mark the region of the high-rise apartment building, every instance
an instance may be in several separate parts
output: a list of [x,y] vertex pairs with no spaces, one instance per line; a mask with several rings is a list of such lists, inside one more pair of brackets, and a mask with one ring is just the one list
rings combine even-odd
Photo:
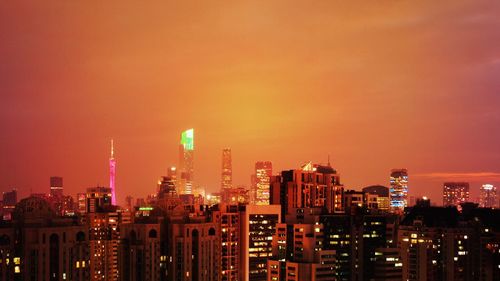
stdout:
[[167,280],[167,257],[165,254],[165,247],[161,244],[162,230],[161,223],[155,218],[147,217],[138,219],[133,223],[123,224],[120,233],[119,258],[119,268],[120,276],[119,280],[124,281],[141,281],[152,280],[163,281]]
[[343,193],[343,187],[340,183],[340,176],[330,165],[318,165],[309,163],[296,170],[283,171],[280,176],[273,176],[271,182],[271,204],[280,204],[282,209],[282,216],[284,216],[293,208],[325,208],[328,213],[343,213],[343,207],[342,201]]
[[401,213],[404,209],[404,208],[408,206],[408,173],[407,169],[392,169],[390,177],[390,204],[391,208],[394,212]]
[[239,205],[228,205],[222,204],[220,212],[220,243],[221,247],[220,252],[220,261],[221,281],[235,281],[239,280],[241,267],[240,256],[241,238],[240,225],[241,221],[240,218]]
[[195,280],[202,281],[218,281],[220,272],[219,262],[220,246],[220,234],[216,223],[206,216],[198,216],[194,214],[190,214],[190,218],[173,218],[167,226],[167,239],[166,254],[171,260],[167,265],[167,280],[178,281],[178,280],[191,281]]
[[497,208],[498,206],[498,202],[496,188],[494,185],[490,184],[485,184],[481,186],[480,193],[480,206],[486,208]]
[[178,186],[178,194],[194,194],[194,133],[194,129],[189,129],[181,133],[181,139],[179,149],[179,165]]
[[443,206],[458,206],[462,203],[468,202],[469,198],[469,182],[445,182],[443,185]]
[[260,161],[255,163],[255,173],[252,178],[252,191],[253,203],[256,205],[269,205],[270,187],[270,178],[272,175],[272,162],[268,161]]
[[344,214],[321,215],[319,222],[323,225],[324,239],[322,243],[324,250],[334,250],[337,263],[335,274],[336,280],[371,280],[375,275],[375,256],[378,248],[386,247],[389,245],[388,224],[390,217],[386,214],[382,215],[376,214],[367,214],[357,209],[357,211]]
[[232,188],[232,162],[231,149],[229,148],[224,148],[222,152],[222,163],[221,184],[221,189],[227,189]]
[[268,281],[298,281],[305,280],[332,281],[336,280],[335,274],[337,265],[336,260],[335,250],[324,250],[322,245],[324,236],[322,224],[316,223],[283,223],[276,226],[277,231],[273,239],[273,259],[268,260]]
[[90,230],[89,234],[90,256],[90,281],[117,281],[119,277],[118,266],[119,225],[121,222],[121,214],[117,212],[117,207],[112,204],[112,190],[108,187],[95,187],[87,189],[86,198],[86,220]]
[[241,226],[240,273],[240,281],[263,281],[267,280],[267,260],[272,257],[272,238],[276,230],[276,225],[281,221],[281,210],[279,205],[246,205],[240,216],[241,220],[240,228]]
[[335,250],[329,250],[325,249],[325,235],[322,223],[319,223],[321,208],[301,208],[290,211],[296,215],[288,214],[284,223],[277,224],[275,234],[273,237],[273,256],[268,261],[268,281],[294,281],[307,280],[330,281],[337,280],[336,275],[337,267],[336,254]]

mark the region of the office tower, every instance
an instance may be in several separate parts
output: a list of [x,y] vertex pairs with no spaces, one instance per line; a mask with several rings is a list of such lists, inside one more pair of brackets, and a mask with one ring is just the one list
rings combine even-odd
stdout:
[[74,205],[74,199],[70,196],[64,196],[63,191],[63,177],[50,177],[50,192],[48,198],[46,198],[57,215],[63,216],[68,215],[73,215],[75,211]]
[[404,209],[404,208],[408,206],[408,174],[407,169],[394,169],[391,171],[390,182],[390,205],[392,210],[397,213],[401,213]]
[[77,211],[81,214],[87,213],[86,212],[86,208],[87,210],[86,203],[86,193],[77,193]]
[[221,281],[235,281],[239,280],[241,267],[240,258],[240,250],[241,244],[239,244],[241,240],[240,225],[240,213],[237,205],[224,205],[221,206],[220,217],[220,228],[221,232],[220,243],[221,247],[220,258]]
[[119,277],[118,264],[119,226],[121,222],[121,214],[116,211],[117,207],[112,204],[112,192],[111,188],[105,187],[95,187],[87,189],[86,199],[87,211],[86,218],[90,231],[89,235],[90,253],[90,281],[117,281]]
[[115,175],[116,177],[116,161],[114,157],[114,144],[112,139],[111,142],[111,155],[109,161],[109,169],[110,167],[109,175],[110,185],[112,196],[112,205],[117,205],[116,198]]
[[17,189],[13,188],[12,191],[7,192],[3,192],[2,208],[3,214],[3,220],[10,220],[16,204],[17,204]]
[[270,178],[272,175],[272,162],[268,161],[260,161],[255,163],[255,173],[253,177],[252,190],[253,188],[254,204],[257,205],[269,205],[269,190]]
[[189,129],[181,133],[181,139],[179,149],[179,173],[178,183],[179,181],[178,190],[179,194],[193,194],[194,192],[193,179],[194,181],[194,129]]
[[51,177],[50,180],[50,196],[56,198],[61,198],[63,195],[63,178],[61,177]]
[[279,205],[246,205],[240,214],[241,224],[241,230],[240,269],[240,280],[245,281],[263,281],[267,280],[267,260],[272,257],[272,238],[276,230],[276,226],[280,221],[280,217],[281,210]]
[[89,280],[88,228],[77,221],[72,219],[59,217],[52,209],[49,203],[43,198],[32,196],[21,200],[16,206],[13,215],[13,222],[9,225],[4,224],[0,225],[0,280],[42,280],[53,281],[66,280],[85,281]]
[[325,208],[326,212],[331,213],[343,213],[342,199],[343,195],[343,187],[340,183],[340,176],[331,166],[327,166],[308,163],[300,168],[295,170],[283,171],[280,176],[273,176],[271,180],[271,204],[277,204],[281,205],[283,218],[292,208]]
[[469,182],[445,182],[443,185],[443,206],[458,206],[462,203],[469,201]]
[[377,205],[378,209],[383,210],[389,210],[390,206],[389,189],[390,188],[383,186],[379,185],[375,185],[373,186],[369,186],[362,189],[364,193],[372,194],[377,195]]
[[231,149],[229,148],[224,148],[222,152],[222,163],[221,184],[221,189],[227,189],[232,188],[232,164]]
[[498,202],[497,198],[496,187],[491,184],[485,184],[481,186],[480,191],[480,207],[489,208],[498,208],[497,204]]

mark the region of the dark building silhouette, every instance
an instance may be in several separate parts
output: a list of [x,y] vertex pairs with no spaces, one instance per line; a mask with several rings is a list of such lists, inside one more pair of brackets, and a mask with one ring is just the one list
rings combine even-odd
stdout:
[[475,208],[471,206],[463,208],[461,213],[454,207],[439,207],[417,206],[409,209],[402,221],[398,233],[399,247],[403,265],[403,280],[500,280],[500,261],[498,257],[500,230],[500,210],[494,210]]
[[38,197],[29,197],[22,200],[16,205],[12,222],[0,225],[0,273],[0,280],[46,280],[50,281],[69,280],[89,281],[89,261],[90,257],[88,228],[75,218],[65,218],[57,216],[47,201]]

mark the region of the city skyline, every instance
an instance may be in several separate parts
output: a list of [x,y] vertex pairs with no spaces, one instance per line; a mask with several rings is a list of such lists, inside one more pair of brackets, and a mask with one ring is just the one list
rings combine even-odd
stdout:
[[[468,201],[479,203],[481,192],[484,185],[489,185],[498,186],[498,182],[494,179],[500,177],[500,173],[479,173],[480,178],[491,181],[482,181],[475,179],[477,174],[471,173],[431,173],[423,175],[421,174],[416,174],[417,182],[419,177],[424,178],[429,178],[437,184],[442,185],[447,183],[446,179],[468,179],[477,186],[471,185],[471,195]],[[408,177],[408,203],[410,197],[416,198],[421,197],[429,197],[435,205],[441,205],[442,192],[437,192],[419,193],[419,191],[412,190],[413,180],[413,175],[410,170]],[[0,192],[7,192],[13,188],[17,189],[21,197],[26,197],[37,192],[44,193],[50,193],[52,186],[43,186],[35,192],[33,189],[25,190],[21,187],[14,185],[0,186]],[[157,182],[156,178],[153,185],[147,186],[148,190],[141,190],[141,193],[124,193],[116,192],[125,200],[126,196],[132,195],[137,198],[144,198],[152,194],[156,191],[155,186]],[[364,188],[373,185],[391,186],[391,173],[395,168],[391,168],[386,174],[387,182],[368,183],[363,186],[354,186],[347,185],[348,188],[360,191]],[[114,185],[115,178],[110,176],[115,172],[116,159],[114,157],[114,144],[112,140],[111,155],[109,159],[108,176],[108,180],[111,184],[111,177]],[[219,182],[213,186],[208,187],[195,182],[194,188],[199,188],[208,194],[214,193],[220,191],[220,177]],[[252,170],[249,174],[248,182],[238,183],[233,185],[245,186],[248,190],[252,190],[254,183],[252,180],[255,172],[254,166]],[[97,183],[87,186],[83,186],[75,191],[71,190],[65,194],[74,196],[88,188],[94,186],[108,186],[105,184]],[[293,166],[281,169],[281,170],[294,169],[299,168],[300,166],[312,163],[311,161],[306,161]],[[172,167],[176,167],[174,164],[164,168],[164,174],[157,177],[165,176],[169,174]],[[318,161],[315,163],[327,164],[330,156],[325,162]],[[117,201],[117,205],[123,205],[125,201]],[[194,128],[182,132],[182,135],[189,131],[193,132]],[[184,154],[182,150],[178,156],[179,157]],[[176,188],[182,190],[182,185]],[[272,174],[277,176],[280,172]],[[257,164],[263,161],[256,161]],[[179,147],[183,147],[182,143]],[[231,148],[223,148],[226,150]],[[272,163],[274,161],[266,161]],[[343,171],[340,171],[341,176]],[[334,168],[338,168],[333,165]]]
[[307,162],[326,163],[330,154],[332,165],[341,175],[346,188],[359,190],[370,185],[389,185],[389,170],[399,167],[407,168],[409,175],[409,196],[429,196],[433,202],[441,202],[443,182],[464,181],[470,183],[470,198],[475,201],[483,184],[500,185],[499,121],[499,48],[500,38],[499,3],[487,1],[440,3],[425,1],[398,3],[391,1],[364,4],[319,2],[315,5],[301,3],[290,5],[280,1],[269,3],[194,4],[169,2],[138,6],[132,1],[121,1],[119,5],[108,3],[100,5],[77,3],[4,3],[0,13],[0,59],[0,97],[0,165],[1,193],[17,187],[21,199],[30,193],[48,192],[47,179],[55,175],[64,177],[64,193],[74,195],[96,185],[106,185],[109,181],[109,139],[115,139],[117,151],[116,183],[119,203],[123,204],[126,196],[143,197],[155,190],[157,181],[173,165],[177,165],[179,133],[188,128],[195,128],[197,141],[195,162],[197,183],[215,192],[220,185],[220,150],[226,146],[232,149],[233,186],[250,185],[249,179],[256,161],[271,160],[275,171],[294,169]]
[[475,281],[500,281],[500,53],[500,0],[417,1],[329,1],[189,1],[167,0],[136,1],[28,0],[0,3],[0,280],[95,281]]

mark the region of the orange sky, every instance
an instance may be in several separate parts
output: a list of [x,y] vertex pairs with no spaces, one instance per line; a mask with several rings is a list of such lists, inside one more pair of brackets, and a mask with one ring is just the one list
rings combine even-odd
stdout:
[[155,190],[156,182],[169,165],[176,164],[180,131],[195,127],[195,176],[198,183],[212,191],[220,187],[221,151],[223,147],[232,147],[234,183],[248,185],[255,160],[272,160],[276,171],[294,168],[307,161],[326,162],[329,154],[347,188],[357,189],[370,184],[387,184],[390,168],[405,167],[410,171],[410,195],[428,195],[440,204],[441,184],[446,180],[470,180],[474,198],[481,183],[489,182],[500,185],[500,94],[500,2],[496,1],[391,1],[224,1],[109,1],[97,3],[86,1],[7,1],[0,5],[0,192],[16,186],[24,196],[31,192],[48,191],[50,175],[63,175],[67,193],[74,194],[96,184],[106,185],[110,139],[114,137],[116,146],[118,198],[122,201],[125,195],[142,196]]

